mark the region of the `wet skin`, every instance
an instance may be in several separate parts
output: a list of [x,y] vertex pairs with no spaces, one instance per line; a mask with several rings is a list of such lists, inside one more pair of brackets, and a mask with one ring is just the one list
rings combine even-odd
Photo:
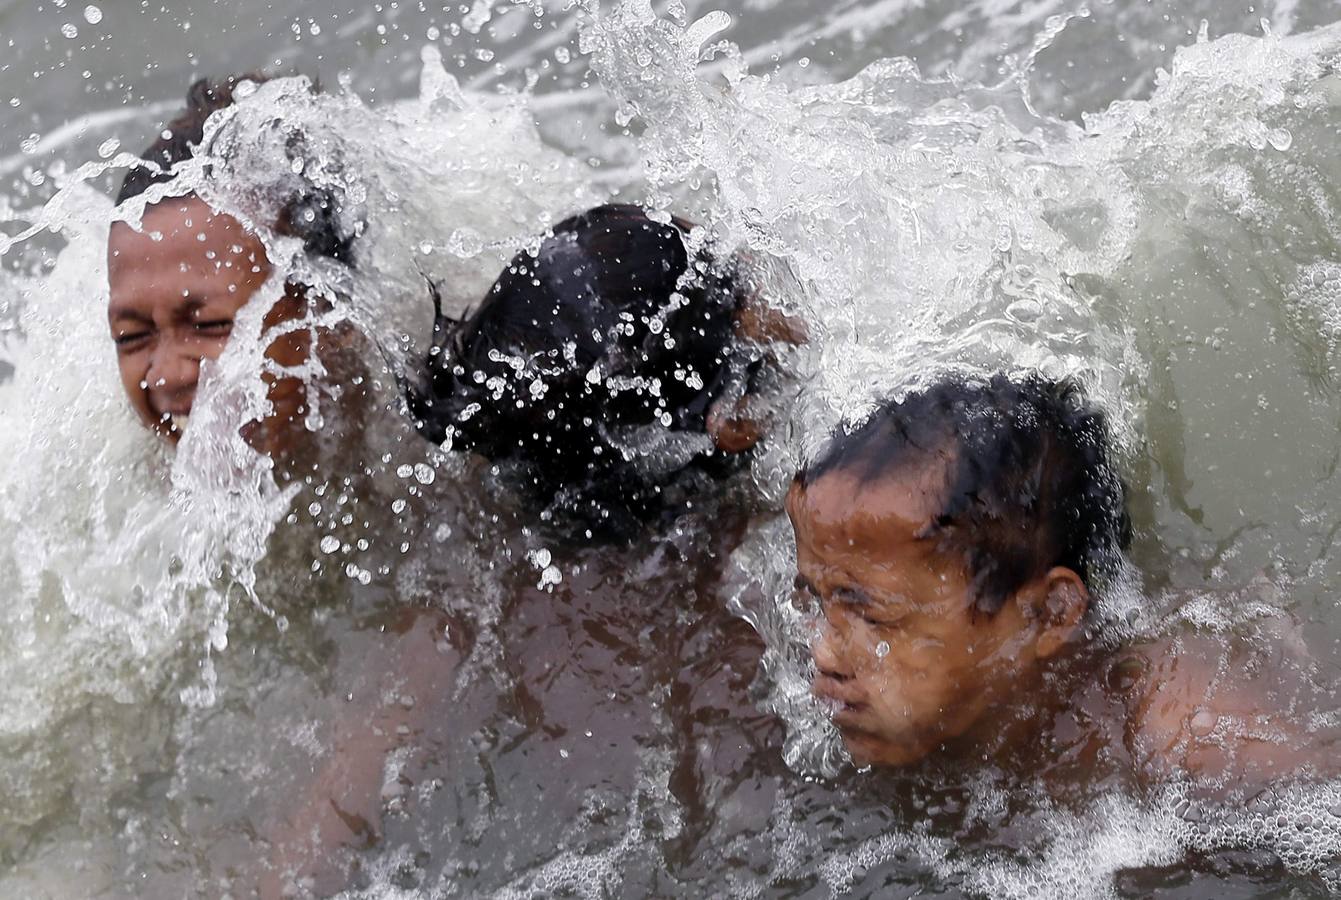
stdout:
[[935,540],[921,536],[936,505],[939,471],[911,471],[864,484],[844,472],[829,472],[806,488],[794,482],[786,501],[797,543],[798,589],[819,600],[820,612],[811,648],[816,670],[813,692],[833,708],[833,719],[855,763],[905,767],[939,752],[965,753],[1035,774],[1052,769],[1090,777],[1097,760],[1106,759],[1144,782],[1160,781],[1180,772],[1197,776],[1199,788],[1217,794],[1292,778],[1335,775],[1334,749],[1341,740],[1338,728],[1309,726],[1284,710],[1319,706],[1308,685],[1320,676],[1287,619],[1269,621],[1253,639],[1197,633],[1148,641],[1113,652],[1085,644],[1081,624],[1091,598],[1075,571],[1057,566],[1019,588],[996,614],[974,613],[965,566],[940,552]]
[[935,475],[917,472],[864,484],[844,472],[834,472],[803,488],[797,481],[788,493],[787,509],[796,533],[798,588],[819,600],[820,613],[811,649],[817,671],[813,692],[833,707],[833,720],[856,763],[901,766],[917,762],[947,741],[964,735],[1038,678],[1039,662],[1057,654],[1074,639],[1089,599],[1083,584],[1071,569],[1056,567],[1022,587],[995,615],[975,614],[964,565],[941,554],[936,541],[921,536],[935,507]]
[[[108,242],[109,324],[125,393],[140,420],[174,444],[179,442],[196,398],[202,362],[220,357],[231,335],[235,317],[271,275],[272,268],[260,238],[231,216],[216,212],[195,196],[165,200],[146,210],[139,232],[126,223],[113,223]],[[265,372],[264,376],[273,410],[264,420],[251,424],[245,433],[252,445],[262,452],[281,452],[290,438],[291,423],[302,420],[303,396],[301,379]],[[293,331],[270,342],[265,357],[283,367],[300,366],[308,356],[309,332]],[[291,287],[264,319],[266,328],[299,317],[305,308],[300,289]]]

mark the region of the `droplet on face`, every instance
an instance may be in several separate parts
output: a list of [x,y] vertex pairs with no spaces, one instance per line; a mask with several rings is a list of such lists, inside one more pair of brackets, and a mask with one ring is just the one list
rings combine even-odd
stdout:
[[78,29],[73,23],[65,23],[60,29],[63,36],[68,39],[75,39],[78,35]]
[[1204,737],[1210,734],[1215,728],[1218,722],[1218,717],[1213,713],[1207,710],[1198,710],[1192,717],[1190,721],[1190,729],[1193,735],[1199,737]]
[[96,25],[102,20],[103,14],[101,10],[98,6],[90,4],[86,6],[83,14],[87,23]]
[[890,653],[890,645],[885,641],[880,641],[876,646],[874,651],[877,658],[883,659]]

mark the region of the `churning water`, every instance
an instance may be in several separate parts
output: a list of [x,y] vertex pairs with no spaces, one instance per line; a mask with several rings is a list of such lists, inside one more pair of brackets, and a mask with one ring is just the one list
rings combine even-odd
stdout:
[[[1225,805],[1179,779],[1151,787],[1113,775],[1059,790],[992,770],[853,773],[807,697],[803,627],[790,603],[793,543],[779,504],[790,475],[836,425],[938,370],[1037,369],[1078,378],[1113,413],[1137,528],[1132,579],[1106,601],[1121,639],[1186,632],[1231,647],[1285,620],[1310,657],[1289,714],[1320,736],[1337,727],[1335,682],[1341,661],[1341,190],[1341,33],[1328,2],[897,0],[626,3],[272,4],[255,12],[199,2],[188,12],[50,1],[0,4],[0,178],[0,460],[0,896],[246,896],[283,857],[285,821],[327,821],[345,837],[352,864],[316,873],[312,890],[358,897],[738,895],[757,896],[1304,896],[1341,888],[1341,783],[1283,781]],[[632,547],[571,546],[517,504],[478,459],[423,444],[400,415],[390,370],[425,347],[433,312],[422,286],[430,278],[457,312],[477,301],[508,258],[565,216],[615,196],[686,214],[758,260],[774,303],[805,320],[811,340],[788,363],[798,376],[766,446],[724,494]],[[268,67],[323,74],[324,94],[291,79],[269,82],[209,124],[211,167],[185,166],[176,185],[261,224],[297,183],[329,189],[365,227],[355,270],[308,259],[296,240],[267,236],[277,269],[338,299],[324,324],[360,333],[343,367],[312,364],[311,454],[281,472],[249,450],[236,428],[262,408],[260,321],[282,278],[249,305],[223,358],[207,369],[188,435],[173,453],[136,424],[121,392],[105,319],[108,189],[195,76]]]

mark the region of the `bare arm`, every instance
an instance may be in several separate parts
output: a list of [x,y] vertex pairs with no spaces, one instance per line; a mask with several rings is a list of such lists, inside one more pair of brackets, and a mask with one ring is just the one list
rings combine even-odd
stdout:
[[384,651],[367,660],[372,670],[332,731],[330,755],[314,773],[302,795],[282,810],[266,835],[271,847],[269,862],[257,883],[259,895],[268,899],[342,888],[346,874],[345,858],[349,850],[371,847],[379,839],[388,758],[394,751],[411,743],[432,698],[449,696],[461,655],[448,639],[448,619],[436,610],[407,609],[385,632]]

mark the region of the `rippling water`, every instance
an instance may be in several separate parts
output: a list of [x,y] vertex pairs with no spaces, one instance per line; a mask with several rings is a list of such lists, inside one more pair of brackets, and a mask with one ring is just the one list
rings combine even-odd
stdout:
[[[19,896],[245,896],[283,852],[285,820],[329,817],[354,849],[312,889],[360,896],[740,894],[754,896],[1297,896],[1337,889],[1341,830],[1337,784],[1284,784],[1229,809],[1196,805],[1194,784],[1146,790],[1114,775],[1055,794],[992,771],[863,775],[843,766],[809,702],[789,591],[793,548],[779,501],[789,475],[835,424],[939,368],[1041,368],[1079,377],[1114,414],[1137,527],[1133,582],[1109,601],[1128,639],[1187,627],[1229,643],[1282,611],[1292,616],[1315,659],[1299,715],[1319,730],[1332,723],[1341,618],[1336,614],[1341,260],[1336,129],[1341,122],[1340,37],[1326,2],[909,2],[576,5],[477,3],[462,6],[285,4],[121,9],[76,3],[0,4],[1,246],[0,559],[5,605],[0,640],[0,894]],[[456,310],[477,299],[506,259],[560,217],[610,196],[652,200],[707,222],[772,268],[776,302],[810,322],[813,342],[796,356],[797,395],[766,447],[724,495],[633,547],[570,545],[527,515],[478,461],[421,445],[388,401],[395,385],[377,353],[336,374],[359,414],[315,420],[310,474],[273,473],[231,433],[257,397],[258,350],[236,341],[212,375],[175,459],[136,426],[122,397],[105,323],[105,247],[118,154],[144,145],[195,76],[264,67],[320,75],[329,92],[315,99],[289,81],[268,84],[219,132],[229,163],[193,185],[256,216],[294,175],[267,122],[301,130],[312,164],[338,159],[337,187],[360,201],[371,225],[356,273],[314,269],[282,240],[270,248],[281,267],[350,299],[337,313],[384,347],[424,341],[430,314],[418,286],[430,275]],[[371,759],[377,776],[366,792],[338,761]],[[1275,589],[1244,594],[1263,572]]]

